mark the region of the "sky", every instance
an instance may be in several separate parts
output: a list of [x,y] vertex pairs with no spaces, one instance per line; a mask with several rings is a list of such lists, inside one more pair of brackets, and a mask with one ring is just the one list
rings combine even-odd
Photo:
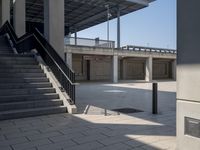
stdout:
[[[150,4],[149,7],[143,9],[129,14],[121,17],[121,46],[129,45],[146,46],[152,47],[165,48],[176,49],[176,0],[157,0]],[[103,23],[87,29],[82,31],[78,32],[78,37],[85,37],[94,39],[98,37],[105,40],[107,39],[107,23]],[[117,20],[115,19],[110,21],[110,40],[116,41],[117,37]]]

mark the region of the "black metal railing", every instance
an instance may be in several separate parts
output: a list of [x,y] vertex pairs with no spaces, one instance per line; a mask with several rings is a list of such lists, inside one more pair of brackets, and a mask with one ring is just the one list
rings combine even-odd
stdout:
[[163,53],[167,53],[176,54],[177,53],[176,50],[168,49],[160,48],[146,47],[139,46],[127,45],[128,46],[124,46],[123,45],[122,50],[137,51],[152,52]]
[[75,74],[67,65],[63,60],[57,53],[55,50],[44,37],[36,28],[33,32],[34,33],[28,33],[19,38],[17,36],[13,28],[8,21],[0,28],[0,35],[8,34],[12,42],[18,53],[22,53],[29,52],[33,49],[36,49],[39,54],[51,70],[57,79],[60,83],[62,87],[61,88],[65,90],[68,94],[70,98],[69,100],[68,100],[71,105],[75,104]]

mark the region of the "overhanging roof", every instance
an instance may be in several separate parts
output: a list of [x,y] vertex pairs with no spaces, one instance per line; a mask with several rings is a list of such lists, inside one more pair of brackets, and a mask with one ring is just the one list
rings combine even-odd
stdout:
[[[138,10],[148,6],[150,2],[155,1],[153,0],[65,0],[65,26],[69,31],[73,33],[75,30],[79,31],[107,21],[107,7],[106,9],[105,5],[109,5],[111,15],[113,16],[109,19],[113,19],[117,17],[117,9],[119,8],[121,11],[121,16]],[[43,12],[44,8],[43,4],[43,0],[26,0],[26,20],[29,22],[39,23],[43,23]]]

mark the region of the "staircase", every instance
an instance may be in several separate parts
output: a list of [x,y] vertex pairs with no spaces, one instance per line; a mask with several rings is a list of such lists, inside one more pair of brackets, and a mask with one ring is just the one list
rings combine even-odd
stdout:
[[29,117],[33,116],[50,114],[67,112],[67,108],[63,104],[63,100],[59,99],[59,95],[58,95],[41,68],[38,63],[31,54],[14,54],[6,37],[4,36],[0,36],[0,120],[11,119],[25,117]]

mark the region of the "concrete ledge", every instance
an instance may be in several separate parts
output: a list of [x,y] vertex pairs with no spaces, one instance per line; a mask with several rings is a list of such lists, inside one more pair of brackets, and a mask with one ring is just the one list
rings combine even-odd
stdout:
[[63,105],[67,107],[68,113],[73,114],[77,113],[77,109],[76,105],[70,105],[68,101],[68,99],[70,99],[69,95],[64,91],[61,90],[61,85],[56,78],[52,72],[49,68],[45,63],[41,57],[42,56],[39,56],[36,50],[33,50],[32,52],[34,55],[36,59],[39,63],[40,66],[46,75],[49,80],[52,84],[55,89],[57,94],[59,94],[60,99],[63,100]]
[[65,53],[79,54],[92,55],[107,55],[112,56],[116,55],[124,57],[142,57],[147,58],[151,56],[153,58],[161,58],[172,59],[176,59],[177,54],[167,53],[152,52],[138,51],[125,50],[117,49],[104,48],[98,47],[81,46],[69,45],[65,45]]

